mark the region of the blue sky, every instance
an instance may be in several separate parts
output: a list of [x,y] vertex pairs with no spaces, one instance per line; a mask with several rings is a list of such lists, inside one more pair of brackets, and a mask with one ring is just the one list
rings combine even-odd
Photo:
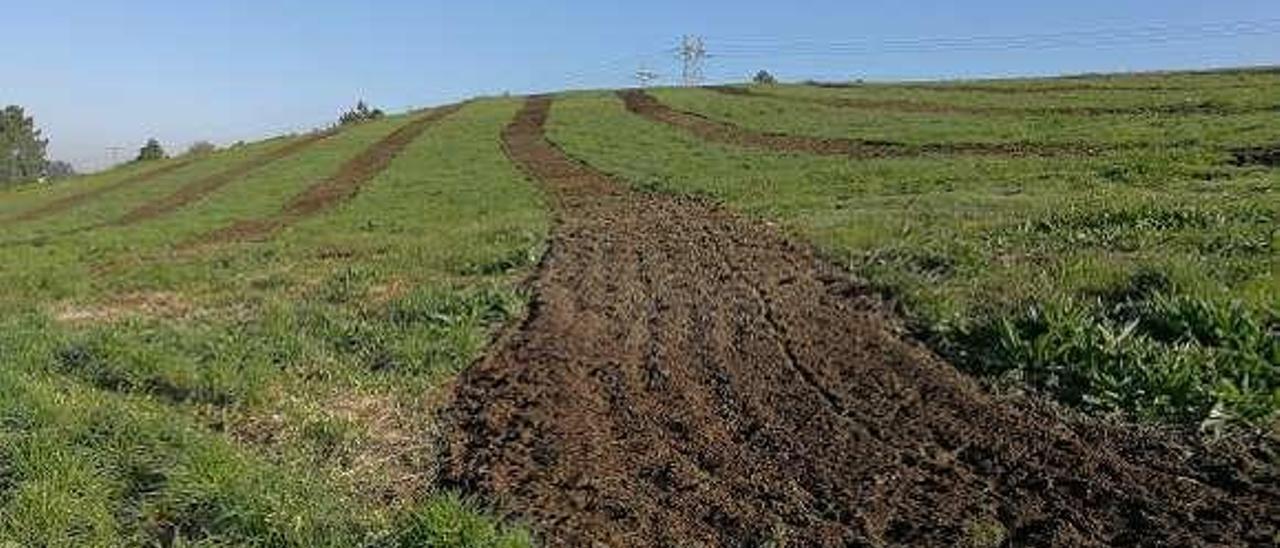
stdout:
[[[916,51],[875,54],[876,46],[893,40],[1025,35],[1255,21],[1280,21],[1280,2],[1273,0],[1080,0],[1053,3],[1001,0],[751,2],[747,1],[536,1],[324,0],[128,1],[6,0],[2,8],[0,103],[24,105],[51,139],[51,155],[85,168],[102,167],[109,159],[108,146],[136,147],[153,135],[175,151],[204,138],[221,144],[324,125],[359,97],[392,111],[486,94],[625,85],[640,65],[669,76],[679,72],[668,51],[685,32],[707,36],[711,59],[706,73],[715,80],[736,79],[765,67],[784,79],[905,79],[1029,75],[1280,63],[1280,36],[1238,36],[1147,44],[1124,42],[1095,48],[1070,43],[1060,47],[985,51]],[[831,53],[823,44],[867,40],[857,55]]]

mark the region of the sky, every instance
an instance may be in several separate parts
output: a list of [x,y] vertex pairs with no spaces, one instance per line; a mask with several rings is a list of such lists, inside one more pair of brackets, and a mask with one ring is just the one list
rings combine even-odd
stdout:
[[[996,77],[1280,64],[1280,2],[1273,0],[1074,0],[1070,2],[1030,2],[1022,0],[743,1],[472,0],[465,2],[430,0],[305,0],[139,1],[0,0],[0,104],[23,105],[50,140],[50,156],[89,171],[132,156],[149,136],[176,152],[201,139],[223,144],[325,126],[359,98],[392,112],[484,95],[632,85],[637,69],[653,70],[670,83],[681,73],[673,48],[685,33],[705,37],[709,81],[736,81],[764,68],[784,80],[885,80]],[[984,37],[1004,37],[984,47],[956,47]]]

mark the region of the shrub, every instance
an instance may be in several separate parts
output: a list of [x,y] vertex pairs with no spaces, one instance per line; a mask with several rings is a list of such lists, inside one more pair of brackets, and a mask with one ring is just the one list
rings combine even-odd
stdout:
[[753,78],[754,83],[762,85],[767,85],[776,84],[777,80],[772,74],[765,70],[761,70]]
[[136,161],[141,162],[165,159],[167,155],[160,143],[154,138],[148,140],[146,144],[140,149],[139,154]]
[[212,143],[207,141],[197,141],[188,147],[187,154],[190,155],[204,155],[209,154],[217,150],[217,146]]
[[371,108],[361,99],[353,109],[341,114],[339,120],[341,125],[347,125],[365,122],[379,119],[383,117],[384,113],[381,109]]

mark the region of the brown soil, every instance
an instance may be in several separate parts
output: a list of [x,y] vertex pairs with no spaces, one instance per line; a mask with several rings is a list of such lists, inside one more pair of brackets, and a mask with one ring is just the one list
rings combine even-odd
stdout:
[[1246,166],[1255,165],[1271,167],[1280,166],[1280,144],[1271,146],[1244,148],[1232,151],[1234,158],[1234,163],[1239,166]]
[[460,109],[464,105],[458,104],[433,109],[400,127],[343,164],[336,173],[310,186],[293,198],[273,217],[240,221],[197,238],[192,244],[216,243],[230,241],[242,241],[268,238],[276,231],[300,219],[320,213],[355,196],[364,185],[389,166],[391,161],[430,126]]
[[127,226],[162,216],[198,201],[250,173],[271,163],[298,153],[312,145],[336,134],[336,130],[314,133],[298,138],[239,164],[222,171],[186,184],[170,195],[144,204],[108,224],[112,226]]
[[103,195],[129,187],[134,186],[148,182],[189,165],[194,160],[188,159],[173,162],[161,167],[144,172],[132,177],[76,194],[70,195],[12,217],[0,223],[6,224],[32,221],[56,215],[98,198]]
[[730,95],[766,97],[772,99],[852,109],[932,114],[1001,115],[1025,116],[1030,115],[1060,115],[1083,116],[1120,115],[1179,115],[1202,114],[1222,115],[1264,112],[1280,112],[1280,106],[1231,107],[1207,102],[1191,102],[1172,104],[1129,107],[1010,107],[955,105],[904,100],[828,97],[806,97],[767,92],[762,90],[728,86],[711,86],[707,89]]
[[999,143],[959,143],[910,144],[884,141],[841,138],[830,138],[756,131],[726,122],[710,119],[695,113],[677,110],[663,104],[642,90],[626,90],[619,92],[629,111],[649,119],[686,130],[707,141],[773,151],[845,156],[857,158],[901,157],[937,154],[966,154],[1012,156],[1047,156],[1097,153],[1108,147],[1085,144]]
[[552,546],[758,546],[775,539],[789,546],[892,545],[954,545],[1001,536],[1013,545],[1210,544],[1270,544],[1280,530],[1280,484],[1246,455],[1229,462],[1177,437],[1074,422],[1019,399],[995,398],[926,350],[898,335],[876,301],[814,255],[768,228],[696,199],[630,192],[621,183],[563,155],[542,133],[551,99],[533,97],[502,136],[509,157],[548,188],[559,216],[549,251],[539,269],[529,318],[495,345],[489,356],[462,374],[450,406],[445,484],[482,495],[527,520]]
[[1087,84],[1076,84],[1068,83],[1049,85],[1036,85],[1017,87],[1005,85],[910,83],[876,84],[833,82],[806,82],[809,86],[838,89],[861,88],[880,88],[911,89],[944,92],[973,92],[1018,95],[1033,93],[1096,92],[1142,92],[1165,91],[1197,91],[1207,89],[1259,88],[1259,84],[1248,83],[1228,84],[1219,84],[1208,86],[1191,86],[1162,84],[1138,85],[1122,85],[1102,86]]

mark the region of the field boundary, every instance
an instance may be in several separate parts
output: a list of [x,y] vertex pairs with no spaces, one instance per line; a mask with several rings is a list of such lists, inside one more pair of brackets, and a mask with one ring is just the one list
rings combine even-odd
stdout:
[[338,134],[337,128],[306,135],[223,170],[184,185],[170,195],[141,205],[128,212],[119,218],[104,224],[108,226],[128,226],[163,216],[199,201],[247,175],[272,163],[299,153],[317,143]]
[[856,98],[844,97],[808,97],[768,92],[763,90],[738,86],[706,86],[705,89],[732,96],[765,98],[803,104],[813,104],[830,107],[860,110],[884,110],[907,113],[938,114],[1023,116],[1032,115],[1098,116],[1117,115],[1193,115],[1197,114],[1222,115],[1280,112],[1280,105],[1258,106],[1243,108],[1232,108],[1205,102],[1196,102],[1134,107],[1014,107],[953,105],[906,100]]
[[706,141],[742,147],[789,153],[800,153],[868,159],[933,155],[981,155],[1023,157],[1078,155],[1090,155],[1123,147],[1077,143],[1052,144],[1034,143],[945,143],[911,144],[889,141],[822,137],[757,131],[724,121],[714,120],[700,114],[676,109],[664,104],[642,90],[632,89],[618,92],[628,111],[653,121],[684,130]]
[[4,225],[41,219],[67,211],[106,194],[150,181],[194,163],[194,157],[174,161],[170,164],[129,177],[113,183],[57,199],[49,203],[0,221],[0,225]]
[[266,239],[279,230],[301,219],[318,214],[351,199],[372,179],[387,168],[397,156],[431,126],[461,109],[466,102],[435,108],[403,125],[345,162],[335,173],[309,186],[289,200],[274,216],[237,221],[227,226],[207,233],[178,247],[187,247],[226,242]]

